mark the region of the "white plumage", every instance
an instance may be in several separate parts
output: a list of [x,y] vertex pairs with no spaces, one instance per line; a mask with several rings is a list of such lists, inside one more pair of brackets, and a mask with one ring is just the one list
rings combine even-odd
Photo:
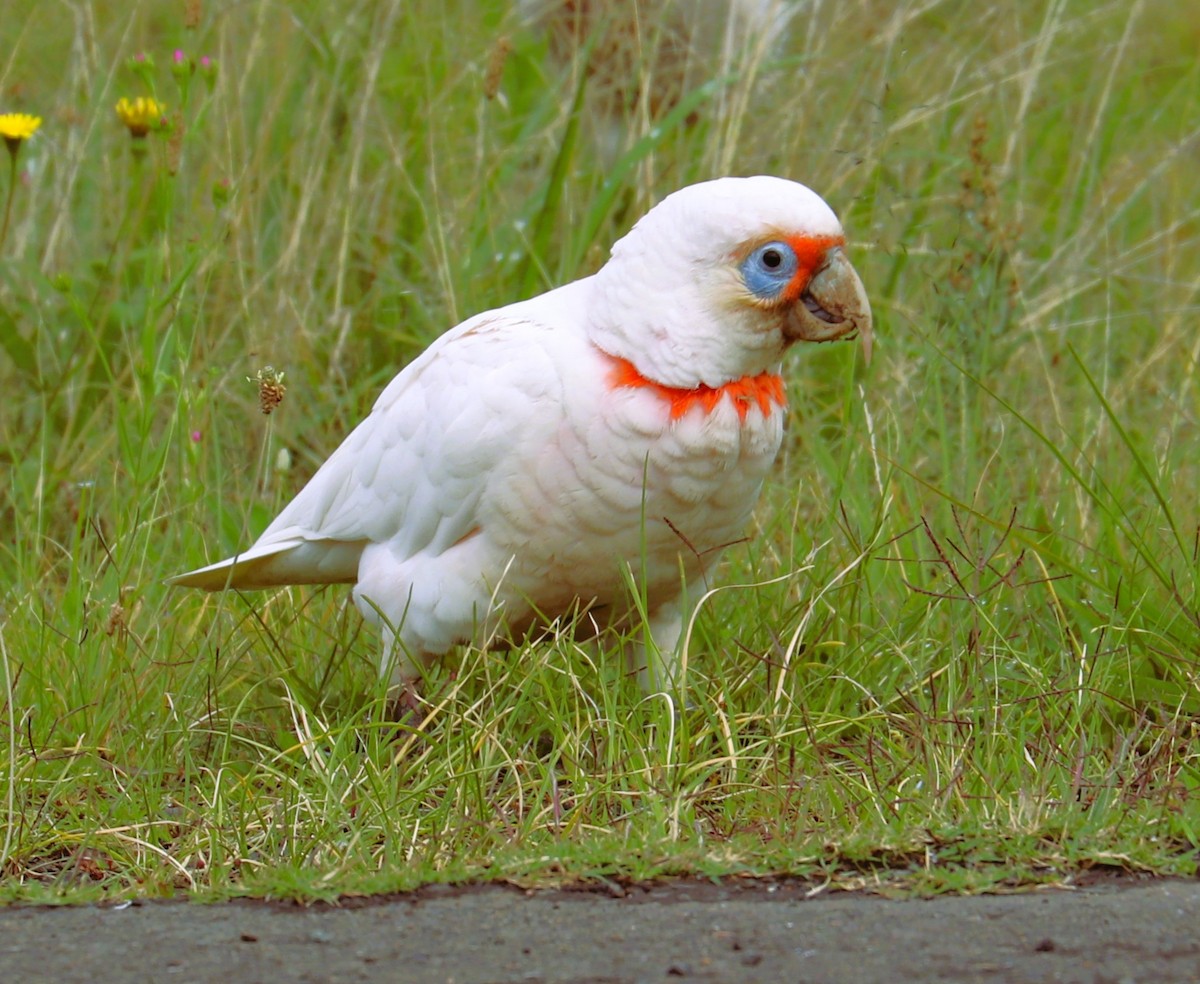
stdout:
[[417,662],[495,630],[517,639],[535,623],[586,608],[596,625],[627,624],[633,609],[627,586],[630,576],[648,602],[653,653],[636,655],[647,687],[671,683],[687,585],[701,585],[725,545],[741,536],[782,439],[784,411],[780,361],[792,341],[825,341],[858,332],[869,345],[870,311],[861,284],[842,252],[842,229],[829,207],[806,187],[777,177],[722,178],[685,188],[661,201],[615,247],[599,273],[519,303],[477,315],[442,336],[388,385],[372,410],[251,547],[231,558],[173,578],[171,583],[214,590],[311,583],[354,583],[354,597],[365,618],[383,627],[383,660],[398,680],[412,677]]

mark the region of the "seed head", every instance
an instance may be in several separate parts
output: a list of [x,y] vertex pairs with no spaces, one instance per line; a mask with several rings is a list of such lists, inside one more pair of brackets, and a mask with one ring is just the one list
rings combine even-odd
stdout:
[[260,410],[265,415],[270,415],[281,403],[286,393],[286,388],[283,384],[284,373],[268,365],[258,371],[255,377],[247,377],[248,381],[256,384],[259,388]]
[[496,42],[489,56],[484,79],[484,94],[487,99],[491,100],[495,98],[499,92],[503,76],[504,68],[513,45],[507,36],[501,36]]

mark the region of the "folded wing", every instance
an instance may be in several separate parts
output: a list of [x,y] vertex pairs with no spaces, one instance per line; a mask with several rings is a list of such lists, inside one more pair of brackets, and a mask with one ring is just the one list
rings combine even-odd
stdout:
[[400,558],[425,551],[438,555],[474,530],[479,503],[490,479],[503,472],[504,459],[515,454],[519,446],[537,447],[558,424],[553,408],[562,407],[562,382],[545,345],[557,329],[516,306],[470,320],[441,338],[388,385],[367,417],[344,441],[252,546],[237,555],[170,579],[168,583],[211,590],[262,588],[290,584],[355,582],[362,549],[369,543],[388,543]]

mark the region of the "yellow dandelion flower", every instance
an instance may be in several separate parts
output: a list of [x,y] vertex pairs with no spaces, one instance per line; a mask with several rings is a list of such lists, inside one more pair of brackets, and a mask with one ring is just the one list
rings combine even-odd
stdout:
[[117,114],[134,138],[144,138],[151,129],[156,129],[163,125],[166,113],[166,106],[151,97],[139,97],[133,100],[122,97],[115,106]]
[[0,114],[0,136],[4,139],[11,158],[9,189],[4,210],[3,218],[0,222],[0,247],[6,240],[12,212],[12,207],[17,181],[17,159],[22,143],[33,135],[41,125],[42,118],[20,113]]
[[18,152],[23,141],[29,139],[38,129],[42,122],[41,118],[27,114],[19,113],[0,114],[0,134],[4,139],[10,153],[14,155]]

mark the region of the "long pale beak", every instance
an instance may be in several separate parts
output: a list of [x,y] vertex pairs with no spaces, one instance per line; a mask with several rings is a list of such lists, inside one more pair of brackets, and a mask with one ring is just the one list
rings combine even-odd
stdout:
[[793,305],[785,322],[784,333],[788,342],[799,341],[821,342],[834,340],[857,334],[862,344],[865,360],[869,363],[872,352],[872,320],[869,302],[861,280],[840,247],[833,247],[826,253],[824,265],[814,273],[800,297]]

